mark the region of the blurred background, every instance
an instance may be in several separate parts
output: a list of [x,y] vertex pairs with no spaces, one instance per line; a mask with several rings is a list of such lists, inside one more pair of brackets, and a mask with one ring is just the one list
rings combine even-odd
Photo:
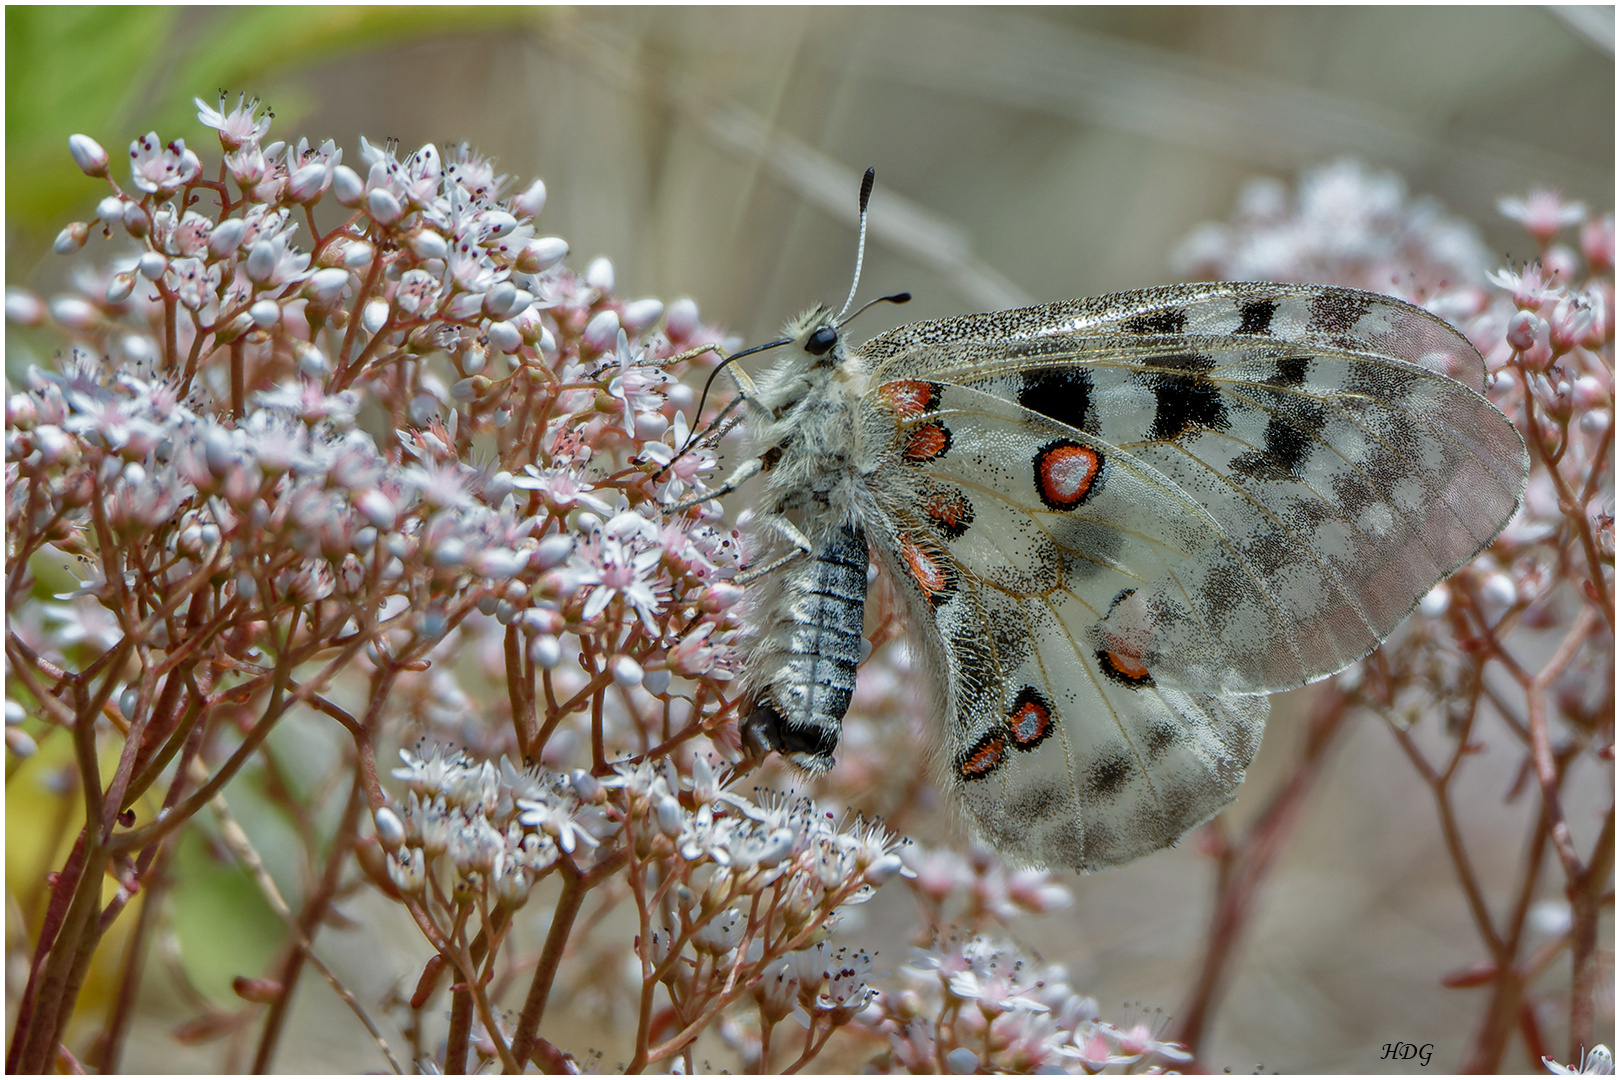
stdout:
[[[708,322],[757,341],[813,301],[842,302],[853,263],[856,188],[865,167],[878,168],[862,295],[910,290],[913,303],[864,315],[857,338],[905,321],[1159,284],[1177,277],[1172,252],[1201,222],[1228,218],[1245,180],[1264,175],[1291,183],[1301,170],[1349,156],[1390,171],[1478,228],[1488,251],[1520,260],[1535,254],[1520,228],[1497,214],[1496,199],[1547,184],[1602,211],[1614,201],[1614,8],[578,8],[7,8],[7,282],[49,292],[58,267],[49,243],[66,221],[86,218],[105,189],[78,173],[66,151],[69,133],[91,134],[114,155],[147,130],[186,139],[212,168],[219,146],[190,101],[247,92],[275,109],[274,139],[334,139],[357,168],[359,139],[472,143],[520,183],[539,175],[550,189],[541,227],[571,241],[575,266],[610,257],[621,296],[694,297]],[[1209,1036],[1204,1062],[1236,1071],[1411,1071],[1412,1064],[1379,1060],[1384,1042],[1434,1043],[1435,1068],[1454,1068],[1479,1019],[1482,991],[1442,989],[1441,975],[1483,959],[1444,851],[1430,797],[1385,729],[1364,720],[1346,736],[1265,894]],[[1210,865],[1191,842],[1122,870],[1071,882],[1077,907],[1014,929],[1018,939],[1068,970],[1113,1021],[1179,1007],[1206,934]],[[1505,803],[1517,755],[1487,753],[1470,766],[1461,802],[1478,811],[1464,824],[1489,895],[1502,899],[1520,856],[1527,802]],[[374,1052],[312,983],[278,1066],[294,1071],[371,1066]],[[1302,738],[1303,696],[1278,701],[1262,754],[1233,812],[1239,824],[1284,779]],[[415,931],[374,925],[322,939],[365,998],[399,973],[364,973],[379,940]],[[161,1036],[128,1068],[187,1068]],[[244,937],[218,932],[204,945],[229,969]]]

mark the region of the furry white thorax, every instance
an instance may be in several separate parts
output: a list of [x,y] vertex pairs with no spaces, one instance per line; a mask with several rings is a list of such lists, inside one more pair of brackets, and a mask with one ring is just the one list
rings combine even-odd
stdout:
[[869,474],[877,463],[862,443],[857,417],[857,403],[866,390],[867,378],[860,360],[848,358],[841,334],[829,350],[818,357],[805,348],[809,337],[826,327],[836,332],[830,311],[815,307],[786,325],[788,356],[759,377],[747,403],[751,457],[764,459],[766,497],[757,513],[760,519],[783,514],[812,541],[834,528],[860,516],[858,477]]

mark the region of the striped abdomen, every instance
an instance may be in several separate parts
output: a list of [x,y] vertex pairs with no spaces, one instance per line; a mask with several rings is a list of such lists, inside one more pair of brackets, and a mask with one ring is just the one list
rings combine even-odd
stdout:
[[740,727],[744,746],[757,760],[773,749],[807,770],[822,771],[832,766],[843,718],[856,685],[856,667],[862,652],[863,611],[867,588],[868,553],[864,534],[857,526],[846,525],[832,533],[812,555],[783,566],[779,603],[761,628],[762,640],[778,642],[778,649],[765,659],[769,666]]

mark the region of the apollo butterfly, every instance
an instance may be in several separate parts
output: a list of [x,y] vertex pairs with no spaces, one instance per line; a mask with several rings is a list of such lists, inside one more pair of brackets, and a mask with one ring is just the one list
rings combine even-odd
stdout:
[[897,583],[941,726],[934,753],[939,773],[985,839],[1015,861],[1089,870],[1123,863],[1169,844],[1229,803],[1257,749],[1271,694],[1333,675],[1377,647],[1431,588],[1489,544],[1516,511],[1529,464],[1519,433],[1484,396],[1484,361],[1461,333],[1430,313],[1388,296],[1334,287],[1260,282],[1179,285],[902,326],[855,347],[845,338],[843,314],[815,307],[786,326],[780,362],[755,380],[736,370],[752,453],[717,495],[763,473],[753,530],[741,737],[756,759],[774,750],[811,773],[830,767],[855,683],[870,558]]

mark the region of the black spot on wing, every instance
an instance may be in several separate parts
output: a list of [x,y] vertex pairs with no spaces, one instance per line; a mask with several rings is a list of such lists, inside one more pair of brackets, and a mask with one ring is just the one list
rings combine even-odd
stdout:
[[1360,360],[1349,363],[1345,386],[1346,393],[1366,396],[1382,402],[1403,402],[1426,378],[1420,369],[1374,360]]
[[1312,329],[1329,335],[1338,336],[1348,334],[1360,319],[1371,310],[1372,302],[1369,298],[1338,290],[1328,290],[1311,299],[1309,324]]
[[1291,389],[1255,390],[1256,403],[1269,414],[1262,450],[1246,452],[1233,459],[1231,466],[1234,471],[1262,480],[1298,478],[1316,443],[1315,433],[1323,431],[1328,421],[1327,411],[1318,401],[1291,390],[1304,384],[1311,360],[1304,356],[1287,356],[1278,360],[1276,373],[1266,381],[1271,386]]
[[1333,474],[1330,481],[1333,493],[1334,505],[1338,507],[1346,518],[1353,519],[1368,507],[1381,501],[1381,496],[1360,472],[1341,471]]
[[1259,300],[1241,304],[1239,310],[1241,321],[1236,332],[1240,334],[1263,335],[1270,333],[1270,326],[1278,305],[1274,300]]
[[1124,786],[1131,776],[1133,765],[1131,758],[1122,748],[1114,747],[1109,750],[1088,770],[1085,780],[1086,789],[1090,795],[1106,797],[1114,794]]
[[1023,407],[1080,431],[1093,431],[1094,417],[1090,416],[1093,384],[1089,371],[1076,368],[1043,368],[1024,371],[1017,401]]
[[1024,822],[1045,821],[1065,814],[1072,805],[1069,801],[1067,790],[1054,783],[1035,783],[1010,793],[1007,803],[1006,815],[1011,821]]
[[1177,309],[1166,309],[1159,311],[1146,313],[1127,320],[1122,324],[1125,332],[1143,334],[1174,334],[1184,332],[1188,316],[1185,311]]
[[1274,378],[1267,381],[1274,385],[1290,387],[1303,386],[1311,361],[1311,357],[1298,355],[1283,356],[1277,360],[1277,372]]
[[1156,441],[1172,441],[1190,429],[1201,428],[1224,430],[1229,422],[1221,390],[1204,375],[1214,367],[1214,357],[1205,354],[1189,352],[1165,354],[1144,358],[1143,369],[1136,379],[1155,395],[1156,415],[1147,437]]
[[1065,582],[1083,581],[1115,566],[1127,535],[1121,530],[1106,523],[1081,518],[1057,519],[1052,526],[1053,538],[1063,551],[1063,573]]
[[1147,730],[1145,745],[1149,762],[1155,763],[1164,757],[1166,753],[1183,739],[1183,731],[1174,723],[1167,720],[1156,720]]
[[1299,545],[1285,533],[1274,530],[1249,536],[1238,549],[1251,566],[1267,579],[1274,578],[1284,569],[1300,560]]

